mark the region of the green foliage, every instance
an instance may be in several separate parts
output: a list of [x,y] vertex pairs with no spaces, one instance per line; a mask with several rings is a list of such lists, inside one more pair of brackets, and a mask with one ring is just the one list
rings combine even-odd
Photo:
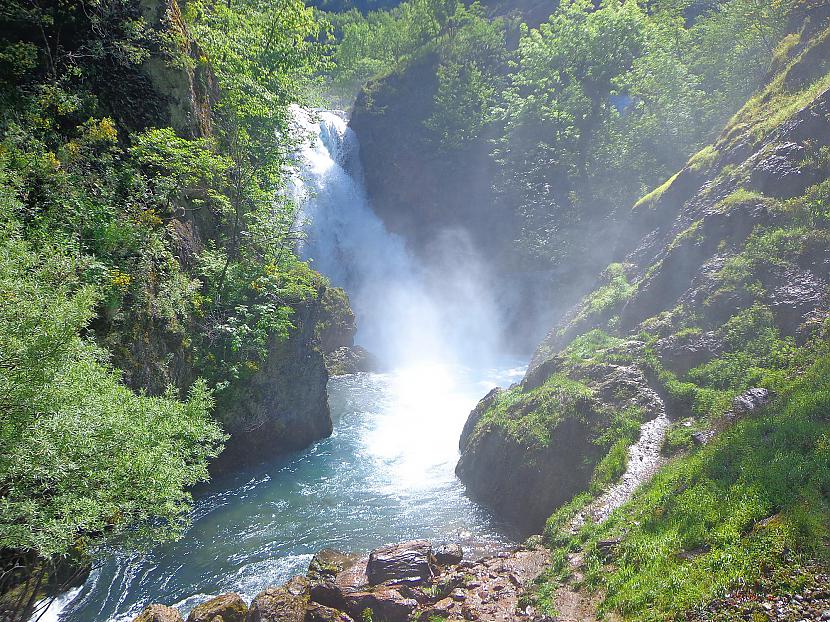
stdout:
[[374,11],[365,15],[356,10],[344,13],[327,15],[334,29],[337,40],[332,57],[335,66],[327,74],[330,99],[349,106],[360,87],[372,78],[387,74],[406,62],[435,47],[456,28],[453,19],[466,13],[464,5],[454,0],[408,0],[387,11]]
[[619,357],[625,357],[625,354],[618,354],[614,351],[625,343],[624,340],[610,335],[599,329],[594,329],[575,338],[563,352],[564,358],[577,365],[588,365],[600,363],[617,362]]
[[478,425],[477,431],[493,425],[502,429],[517,442],[527,447],[545,447],[550,443],[552,433],[561,421],[572,418],[583,419],[590,408],[591,390],[584,384],[561,374],[554,374],[540,387],[527,391],[519,386],[498,395],[495,401],[482,417]]
[[616,481],[624,474],[628,464],[628,449],[630,445],[629,439],[621,439],[612,445],[608,452],[596,466],[592,478],[590,486],[590,491],[595,494],[603,490]]
[[601,276],[602,281],[606,283],[587,296],[584,302],[576,321],[588,317],[600,316],[617,309],[631,297],[637,289],[637,285],[629,283],[625,270],[625,266],[620,263],[615,263],[608,266]]
[[804,195],[792,199],[786,203],[786,209],[792,213],[807,227],[825,227],[830,220],[830,178],[807,189]]
[[[550,517],[544,534],[553,549],[551,570],[542,578],[536,597],[540,605],[554,606],[553,595],[568,568],[568,553],[579,548],[585,552],[586,585],[603,593],[600,613],[620,613],[627,619],[653,622],[686,619],[688,612],[738,586],[754,585],[767,578],[776,592],[798,587],[794,569],[810,558],[827,562],[830,508],[830,424],[826,416],[830,402],[830,360],[825,339],[818,338],[800,351],[790,367],[803,369],[799,376],[790,375],[778,384],[779,398],[761,413],[719,434],[710,444],[669,463],[625,505],[599,526],[589,521],[576,535],[565,528],[593,496],[586,492]],[[737,343],[767,325],[765,310],[755,308],[733,318],[724,329],[729,342]],[[599,540],[622,537],[612,566],[606,565],[595,545]],[[671,447],[691,449],[689,438],[697,424],[673,426]],[[623,447],[618,448],[606,462],[618,465]],[[765,338],[758,338],[750,348],[758,348]]]
[[719,332],[727,350],[725,354],[689,371],[688,379],[698,385],[720,390],[739,392],[753,386],[765,386],[769,372],[791,368],[796,351],[795,344],[791,338],[781,339],[771,311],[767,307],[757,304],[752,307],[735,315],[727,321]]
[[0,396],[3,406],[0,418],[0,439],[4,448],[0,461],[0,549],[30,550],[45,558],[73,551],[91,555],[105,541],[127,538],[139,543],[176,536],[185,524],[190,498],[183,488],[207,478],[206,459],[217,455],[222,437],[216,424],[209,418],[213,398],[203,382],[192,385],[186,402],[179,402],[170,394],[160,397],[140,397],[120,384],[119,374],[108,366],[101,353],[79,336],[93,315],[95,290],[78,282],[78,265],[58,252],[39,255],[7,230],[0,247]]
[[438,87],[434,100],[434,112],[426,121],[427,127],[437,134],[440,147],[446,150],[457,149],[479,138],[483,130],[497,118],[496,108],[507,81],[506,72],[509,56],[505,42],[505,24],[501,20],[487,20],[481,7],[477,2],[468,7],[459,4],[452,18],[452,28],[447,41],[440,49],[442,60],[437,70]]
[[[830,358],[821,356],[767,416],[742,423],[701,451],[666,468],[629,507],[620,512],[612,523],[634,526],[624,542],[617,566],[605,583],[608,593],[605,606],[642,620],[666,619],[723,592],[738,582],[752,583],[770,567],[784,564],[786,550],[809,556],[823,554],[827,537],[830,479],[827,457],[829,426],[825,416],[830,393],[826,376]],[[690,554],[685,558],[677,558],[680,552]]]
[[[206,462],[217,454],[223,437],[210,415],[214,393],[222,401],[220,415],[231,413],[233,388],[258,369],[272,342],[288,337],[296,308],[319,296],[326,283],[294,254],[297,210],[284,191],[293,149],[301,138],[290,124],[292,104],[302,103],[326,60],[321,25],[301,1],[218,3],[186,2],[184,17],[174,2],[153,24],[145,20],[143,4],[131,1],[11,4],[1,13],[5,38],[0,44],[0,347],[0,562],[19,554],[29,560],[59,555],[89,555],[112,543],[133,547],[180,534],[191,502],[186,488],[207,477]],[[181,96],[202,129],[171,127],[170,100]],[[139,395],[124,387],[120,366],[132,385],[144,385],[148,391]],[[200,91],[207,91],[213,110],[200,107]],[[172,378],[182,385],[164,390]]]

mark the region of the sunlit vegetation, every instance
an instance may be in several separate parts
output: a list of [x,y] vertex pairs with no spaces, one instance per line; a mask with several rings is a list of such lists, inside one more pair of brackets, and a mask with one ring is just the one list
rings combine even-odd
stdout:
[[84,564],[110,543],[134,548],[178,535],[188,522],[189,486],[207,478],[207,461],[217,455],[225,438],[213,417],[215,399],[224,407],[239,382],[256,371],[271,341],[289,336],[296,307],[319,295],[322,279],[294,255],[296,208],[284,195],[291,146],[302,138],[289,130],[289,104],[304,101],[325,57],[317,41],[322,27],[302,2],[186,3],[184,16],[174,2],[157,20],[131,0],[99,2],[7,4],[2,15],[4,37],[0,42],[0,327],[0,411],[0,559],[3,589],[18,589],[10,615],[31,604],[48,562],[63,557]]

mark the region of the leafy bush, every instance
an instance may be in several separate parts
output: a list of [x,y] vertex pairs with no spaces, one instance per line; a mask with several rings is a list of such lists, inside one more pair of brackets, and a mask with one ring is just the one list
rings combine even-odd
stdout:
[[0,458],[0,489],[5,490],[0,506],[0,549],[29,550],[44,558],[79,551],[93,555],[104,541],[129,539],[136,544],[176,536],[185,524],[190,497],[184,488],[207,478],[206,460],[218,454],[222,435],[210,416],[212,397],[203,381],[192,385],[186,402],[179,402],[170,394],[160,397],[140,397],[120,384],[118,372],[110,368],[102,354],[80,336],[92,316],[96,293],[93,288],[81,285],[76,277],[78,265],[58,252],[38,256],[26,243],[7,235],[0,245],[0,391],[3,407],[0,417],[0,436],[4,450]]

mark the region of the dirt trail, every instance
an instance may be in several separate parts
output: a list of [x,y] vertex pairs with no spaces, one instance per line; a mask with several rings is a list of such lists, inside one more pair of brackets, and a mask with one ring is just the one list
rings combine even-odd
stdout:
[[[656,403],[661,404],[655,417],[641,426],[640,439],[629,448],[627,469],[618,483],[598,497],[574,517],[568,529],[574,534],[589,518],[596,522],[601,522],[607,519],[611,513],[631,498],[637,487],[649,480],[666,461],[661,452],[661,447],[670,423],[663,399],[652,389],[647,389]],[[558,615],[555,619],[559,622],[597,622],[595,614],[598,596],[579,590],[584,562],[582,552],[577,552],[568,559],[572,574],[557,592],[556,598]],[[612,620],[616,618],[606,616],[606,620]]]

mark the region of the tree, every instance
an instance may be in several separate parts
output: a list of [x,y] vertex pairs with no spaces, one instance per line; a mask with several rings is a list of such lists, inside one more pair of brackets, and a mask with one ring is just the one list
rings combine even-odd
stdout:
[[137,546],[177,536],[187,523],[190,497],[185,488],[207,478],[206,460],[217,455],[224,437],[210,415],[213,400],[203,381],[193,384],[184,403],[170,394],[156,398],[137,395],[121,384],[119,373],[109,366],[102,352],[81,336],[92,315],[98,295],[93,287],[82,284],[76,275],[83,266],[55,249],[40,255],[7,228],[0,243],[0,447],[0,594],[16,587],[20,595],[12,615],[23,615],[30,607],[54,560],[67,557],[82,562],[96,556],[108,542]]

